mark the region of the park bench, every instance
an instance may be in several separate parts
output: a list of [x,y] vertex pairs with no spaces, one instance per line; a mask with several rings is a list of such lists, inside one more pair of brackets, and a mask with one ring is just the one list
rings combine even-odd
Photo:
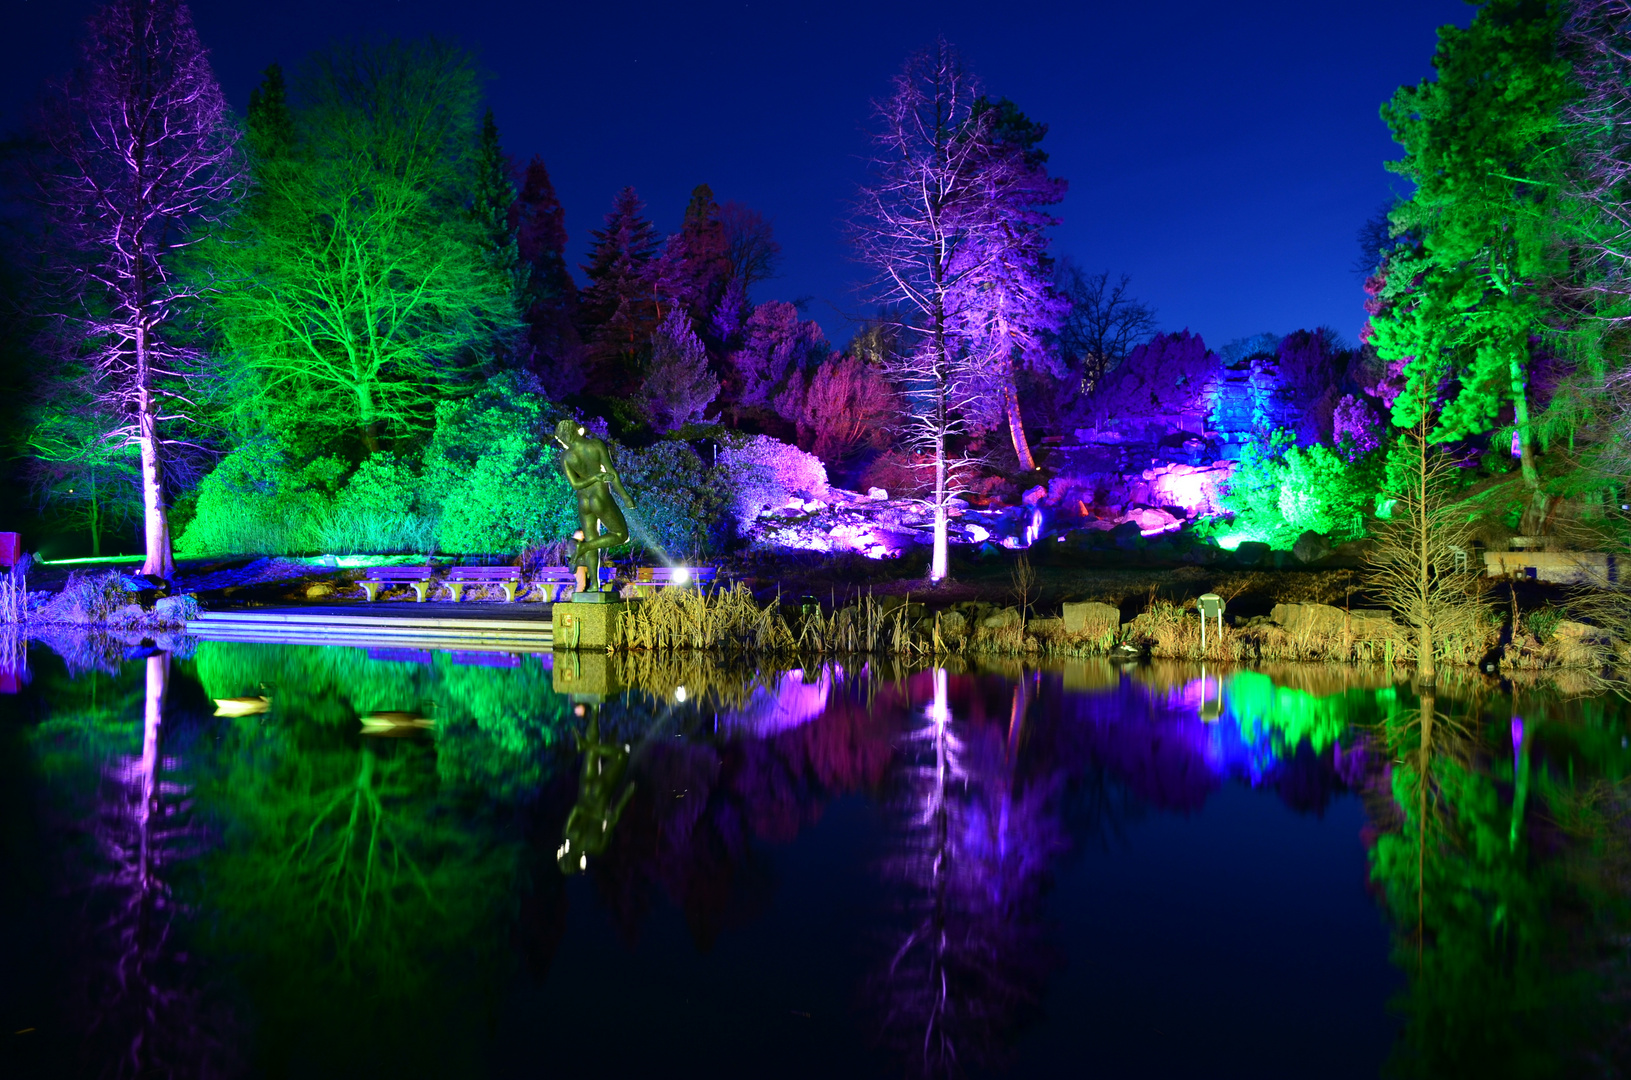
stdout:
[[502,588],[507,602],[514,602],[522,581],[522,573],[519,567],[507,566],[489,567],[461,566],[451,568],[447,573],[443,582],[455,602],[461,601],[464,588],[469,585],[497,584]]
[[[567,602],[576,590],[576,580],[574,568],[562,566],[540,568],[533,572],[532,583],[546,602]],[[616,573],[611,567],[602,567],[600,571],[601,583],[611,581]]]
[[369,568],[359,583],[369,602],[376,600],[382,588],[400,584],[408,584],[414,588],[418,602],[425,602],[437,567],[431,564],[419,566],[386,566]]

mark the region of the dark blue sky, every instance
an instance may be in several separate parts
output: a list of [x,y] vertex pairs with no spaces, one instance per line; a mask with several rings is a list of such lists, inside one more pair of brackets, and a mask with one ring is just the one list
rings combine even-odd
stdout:
[[[1352,271],[1358,228],[1402,183],[1382,168],[1397,152],[1376,110],[1398,85],[1428,76],[1436,26],[1468,22],[1474,9],[1460,0],[1100,0],[1052,4],[829,0],[823,4],[485,2],[481,0],[193,0],[195,17],[229,99],[241,110],[262,69],[275,59],[288,68],[329,39],[361,33],[438,34],[467,44],[490,75],[489,94],[508,152],[520,159],[543,155],[566,208],[574,265],[619,187],[634,184],[660,229],[675,229],[692,187],[700,182],[771,217],[785,254],[782,277],[761,287],[759,298],[802,298],[839,345],[849,336],[844,316],[863,310],[851,289],[862,273],[847,259],[838,222],[864,170],[870,99],[881,95],[906,55],[942,33],[957,45],[988,88],[1050,126],[1051,167],[1071,182],[1054,249],[1090,269],[1125,270],[1166,329],[1192,328],[1214,345],[1253,333],[1329,324],[1351,342],[1362,324],[1360,281]],[[0,0],[12,48],[0,73],[0,121],[12,127],[44,77],[68,66],[89,0]]]

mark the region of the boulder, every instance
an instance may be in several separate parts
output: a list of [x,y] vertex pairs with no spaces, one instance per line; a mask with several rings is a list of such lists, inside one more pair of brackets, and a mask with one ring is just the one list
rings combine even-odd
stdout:
[[1316,604],[1282,604],[1275,605],[1270,617],[1271,621],[1292,633],[1312,633],[1335,636],[1345,631],[1358,638],[1382,636],[1393,623],[1388,612],[1365,609],[1347,611],[1330,605]]
[[1040,484],[1024,492],[1022,499],[1024,505],[1030,507],[1034,507],[1040,504],[1047,495],[1047,489]]
[[1019,611],[1015,608],[1008,607],[984,618],[981,623],[983,628],[997,629],[1020,626],[1021,618]]
[[1256,541],[1241,541],[1234,553],[1234,559],[1241,566],[1256,566],[1270,561],[1271,549],[1267,543]]
[[1094,636],[1116,632],[1120,625],[1120,614],[1117,608],[1107,604],[1096,602],[1064,603],[1062,614],[1065,630],[1072,634],[1086,634]]
[[1119,547],[1124,548],[1139,546],[1143,540],[1142,531],[1136,521],[1124,521],[1111,530],[1109,534],[1110,539]]
[[183,625],[199,616],[199,607],[195,596],[190,593],[159,598],[153,606],[153,616],[158,622],[170,625]]
[[314,583],[307,587],[304,594],[307,599],[316,599],[333,596],[335,592],[333,585],[326,583]]
[[885,489],[877,487],[869,487],[867,495],[870,500],[883,501],[888,499],[888,495]]
[[1310,530],[1301,534],[1295,542],[1292,549],[1294,557],[1305,564],[1321,561],[1331,554],[1332,549],[1328,538],[1317,532]]

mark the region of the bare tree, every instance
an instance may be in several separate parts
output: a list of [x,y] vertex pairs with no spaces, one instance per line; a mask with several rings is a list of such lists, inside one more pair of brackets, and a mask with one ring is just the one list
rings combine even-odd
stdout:
[[1618,299],[1631,293],[1631,173],[1631,0],[1578,0],[1572,6],[1561,37],[1572,62],[1573,80],[1579,92],[1564,108],[1565,121],[1574,129],[1571,140],[1574,154],[1570,188],[1574,197],[1586,205],[1589,215],[1588,247],[1597,255],[1597,272],[1588,278],[1592,288]]
[[174,571],[163,479],[166,422],[183,419],[189,379],[200,373],[200,355],[179,341],[173,325],[196,291],[176,274],[175,259],[230,202],[242,173],[226,106],[185,4],[177,0],[114,0],[91,17],[78,72],[54,92],[42,131],[52,157],[39,169],[39,185],[48,206],[75,254],[68,276],[75,305],[71,334],[90,359],[91,379],[100,412],[122,418],[107,438],[139,448],[146,557],[142,572],[168,577]]
[[1090,275],[1066,259],[1059,263],[1056,287],[1070,305],[1059,332],[1059,349],[1074,361],[1080,375],[1082,393],[1091,393],[1102,379],[1136,346],[1145,342],[1156,332],[1155,311],[1129,294],[1130,276],[1123,274],[1113,282],[1108,271]]
[[984,243],[995,226],[979,168],[988,157],[983,134],[993,115],[974,112],[980,89],[950,44],[941,38],[928,50],[913,57],[895,79],[893,95],[873,105],[878,124],[872,182],[861,189],[850,223],[859,258],[875,271],[872,298],[898,312],[901,347],[890,355],[891,372],[908,403],[907,440],[933,471],[934,528],[930,580],[938,583],[949,574],[948,523],[953,474],[967,460],[955,456],[954,445],[967,432],[967,415],[982,390],[980,374],[970,363],[964,317],[975,292],[969,285],[984,276],[996,243]]
[[750,294],[753,285],[776,276],[781,257],[781,247],[773,237],[772,223],[756,211],[736,201],[728,201],[719,208],[719,219],[726,241],[726,258],[730,264],[733,277],[741,284],[744,296]]
[[1470,638],[1482,634],[1483,593],[1488,581],[1481,574],[1464,571],[1457,563],[1472,548],[1466,513],[1453,506],[1446,492],[1459,463],[1433,443],[1434,412],[1429,403],[1434,384],[1423,375],[1416,383],[1415,424],[1402,438],[1407,466],[1397,474],[1386,495],[1394,500],[1391,517],[1379,531],[1378,542],[1368,559],[1370,585],[1390,608],[1414,630],[1419,683],[1432,686],[1436,678],[1435,652],[1452,634]]

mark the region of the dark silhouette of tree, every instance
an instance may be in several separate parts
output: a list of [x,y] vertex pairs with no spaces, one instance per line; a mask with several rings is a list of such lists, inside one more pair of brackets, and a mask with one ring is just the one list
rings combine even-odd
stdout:
[[527,268],[524,310],[529,345],[533,351],[531,363],[543,381],[547,391],[557,398],[575,394],[583,388],[583,347],[576,325],[578,291],[565,262],[566,233],[563,211],[543,160],[535,156],[523,172],[519,193],[509,210],[509,224],[516,234],[519,256]]
[[596,392],[603,395],[626,395],[638,386],[642,357],[660,320],[652,277],[652,264],[659,251],[659,240],[652,225],[643,215],[644,207],[632,186],[620,190],[601,230],[593,231],[589,261],[583,268],[589,282],[581,294],[579,312],[589,350],[590,378]]
[[115,0],[92,15],[77,73],[52,93],[41,135],[51,154],[39,171],[40,190],[70,252],[67,279],[76,314],[67,319],[76,363],[83,361],[86,390],[97,402],[100,416],[118,419],[105,438],[139,448],[145,552],[142,572],[168,576],[174,571],[164,478],[168,429],[187,414],[189,380],[201,372],[201,358],[178,334],[178,323],[199,289],[178,276],[176,260],[231,203],[241,178],[240,158],[226,106],[186,6],[178,0]]
[[781,256],[780,244],[774,239],[771,222],[756,211],[736,201],[728,201],[720,206],[718,215],[725,239],[725,256],[729,263],[732,281],[740,284],[743,298],[750,296],[753,286],[776,276]]
[[1057,265],[1056,288],[1068,304],[1058,332],[1058,348],[1078,378],[1081,395],[1092,395],[1106,375],[1113,371],[1134,347],[1147,342],[1157,329],[1154,311],[1129,293],[1131,278],[1124,274],[1112,282],[1108,271],[1090,275],[1066,259]]

